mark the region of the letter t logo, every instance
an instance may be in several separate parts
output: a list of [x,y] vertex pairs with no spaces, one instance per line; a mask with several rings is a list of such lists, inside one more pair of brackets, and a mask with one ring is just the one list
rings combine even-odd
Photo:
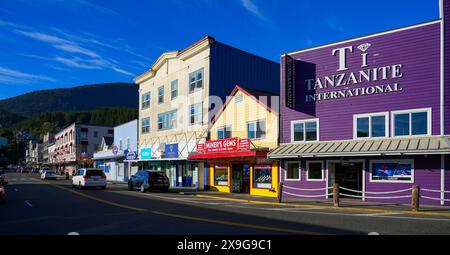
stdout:
[[347,46],[349,47],[338,48],[340,49],[335,49],[332,51],[332,55],[335,56],[335,53],[338,52],[339,52],[339,69],[336,71],[343,71],[348,69],[346,66],[346,51],[348,50],[351,52],[353,52],[353,47],[351,46]]

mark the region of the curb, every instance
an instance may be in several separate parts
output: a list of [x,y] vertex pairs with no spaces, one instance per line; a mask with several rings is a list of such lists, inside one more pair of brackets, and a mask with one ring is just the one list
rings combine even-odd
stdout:
[[439,216],[450,217],[450,213],[428,212],[420,211],[396,210],[377,209],[369,208],[360,208],[338,207],[321,205],[301,204],[294,204],[271,202],[261,201],[245,199],[233,198],[228,198],[216,196],[206,195],[200,195],[196,194],[195,197],[206,198],[211,198],[220,200],[224,200],[240,202],[244,202],[256,204],[260,204],[281,206],[285,206],[309,208],[315,208],[328,209],[349,211],[360,212],[388,213],[402,214],[417,215],[422,215]]

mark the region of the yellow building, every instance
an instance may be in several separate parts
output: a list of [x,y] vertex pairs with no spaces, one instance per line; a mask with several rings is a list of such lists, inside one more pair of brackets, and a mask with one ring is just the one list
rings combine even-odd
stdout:
[[232,192],[249,193],[253,195],[276,197],[279,179],[279,162],[267,159],[267,153],[278,146],[278,112],[279,98],[274,94],[236,86],[224,105],[215,116],[209,127],[210,139],[204,143],[197,146],[197,153],[189,158],[206,160],[209,168],[209,184],[212,189],[225,192]]

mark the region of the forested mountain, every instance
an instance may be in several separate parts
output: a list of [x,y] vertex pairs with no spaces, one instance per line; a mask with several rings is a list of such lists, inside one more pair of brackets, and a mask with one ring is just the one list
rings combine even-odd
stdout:
[[56,89],[36,91],[11,98],[0,100],[0,108],[7,112],[0,111],[0,121],[4,120],[8,113],[18,115],[19,117],[28,117],[48,112],[65,112],[86,111],[106,107],[120,107],[137,108],[138,104],[138,86],[131,83],[106,83],[102,84],[97,84],[80,86],[69,88]]

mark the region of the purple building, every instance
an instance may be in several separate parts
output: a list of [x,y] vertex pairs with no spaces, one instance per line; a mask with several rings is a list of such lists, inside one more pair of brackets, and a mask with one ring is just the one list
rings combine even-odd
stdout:
[[281,166],[281,180],[284,184],[283,197],[300,197],[319,199],[329,198],[326,188],[338,183],[346,196],[367,201],[405,203],[411,203],[411,189],[414,184],[420,187],[421,204],[440,205],[450,205],[450,194],[441,191],[450,191],[450,1],[441,1],[440,12],[442,17],[437,20],[289,53],[281,56],[281,81],[280,146],[269,154],[269,158],[279,159]]

